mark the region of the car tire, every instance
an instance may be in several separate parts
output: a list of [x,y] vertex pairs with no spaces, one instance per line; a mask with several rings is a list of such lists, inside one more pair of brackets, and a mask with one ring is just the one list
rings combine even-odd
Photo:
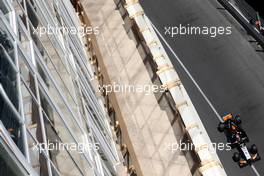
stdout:
[[225,128],[225,124],[224,124],[220,122],[218,126],[218,130],[219,132],[223,132]]
[[242,122],[240,117],[238,116],[235,117],[236,124],[240,125]]
[[254,144],[250,147],[250,152],[253,154],[257,154],[258,152],[257,146]]
[[240,154],[237,152],[235,152],[232,157],[233,161],[235,162],[239,162],[240,160]]

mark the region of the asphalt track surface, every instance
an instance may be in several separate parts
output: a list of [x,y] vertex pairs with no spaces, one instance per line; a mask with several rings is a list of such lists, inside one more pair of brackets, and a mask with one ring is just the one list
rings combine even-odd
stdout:
[[[258,146],[259,152],[263,159],[254,164],[261,175],[264,175],[264,62],[262,58],[257,53],[241,33],[233,26],[231,35],[223,35],[212,38],[208,36],[200,35],[179,35],[172,37],[165,35],[165,26],[179,26],[179,24],[195,26],[223,26],[225,27],[233,25],[219,11],[213,4],[207,0],[141,0],[140,2],[149,18],[162,34],[187,68],[216,109],[222,116],[230,112],[241,115],[243,126],[247,133],[250,139],[250,143],[254,143]],[[197,110],[210,137],[213,142],[226,142],[225,136],[217,131],[217,127],[219,120],[210,108],[202,96],[176,60],[167,49],[168,54]],[[228,176],[254,176],[254,173],[250,167],[240,169],[237,164],[232,161],[232,155],[234,151],[218,151],[218,154]]]

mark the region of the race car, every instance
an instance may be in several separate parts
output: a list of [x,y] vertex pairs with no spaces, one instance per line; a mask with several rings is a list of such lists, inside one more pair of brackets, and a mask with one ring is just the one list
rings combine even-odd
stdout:
[[249,149],[246,144],[247,143],[250,141],[246,133],[241,126],[242,121],[239,115],[234,116],[230,113],[223,117],[223,122],[220,122],[218,126],[218,131],[220,132],[224,132],[226,136],[228,142],[232,149],[236,148],[238,152],[234,153],[232,158],[241,168],[251,164],[256,161],[260,160],[260,156],[259,156],[257,147],[254,143]]

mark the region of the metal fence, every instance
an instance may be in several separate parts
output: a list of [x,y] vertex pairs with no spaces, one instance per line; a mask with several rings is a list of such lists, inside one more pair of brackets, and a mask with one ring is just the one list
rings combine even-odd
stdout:
[[[95,91],[90,81],[93,77],[93,71],[88,62],[89,56],[86,52],[81,36],[63,32],[41,34],[37,31],[42,28],[79,27],[80,23],[70,1],[54,0],[43,1],[35,0],[0,0],[0,54],[0,121],[0,141],[2,149],[0,153],[0,175],[90,175],[116,175],[115,164],[119,161],[109,125],[107,114],[104,108],[95,95]],[[13,163],[15,167],[10,167],[9,163]]]

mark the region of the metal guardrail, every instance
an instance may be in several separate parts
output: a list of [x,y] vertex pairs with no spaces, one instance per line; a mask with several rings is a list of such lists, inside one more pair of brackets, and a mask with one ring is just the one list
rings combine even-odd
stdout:
[[[209,176],[213,175],[218,176],[227,176],[216,153],[212,154],[208,147],[211,143],[205,130],[202,124],[198,114],[195,109],[182,83],[170,60],[165,51],[158,37],[153,28],[152,24],[149,20],[145,15],[143,10],[141,6],[137,0],[126,0],[126,8],[129,15],[136,23],[152,55],[154,60],[158,67],[157,74],[163,85],[168,89],[171,94],[176,105],[177,110],[180,114],[183,121],[186,129],[195,147],[198,156],[201,162],[200,172],[205,176]],[[201,147],[202,146],[208,146],[206,147]]]
[[250,35],[254,37],[257,42],[264,48],[264,36],[259,32],[255,26],[250,23],[250,20],[252,19],[247,19],[239,10],[239,9],[228,0],[218,0],[218,1],[223,7],[227,9],[230,14],[244,27]]

